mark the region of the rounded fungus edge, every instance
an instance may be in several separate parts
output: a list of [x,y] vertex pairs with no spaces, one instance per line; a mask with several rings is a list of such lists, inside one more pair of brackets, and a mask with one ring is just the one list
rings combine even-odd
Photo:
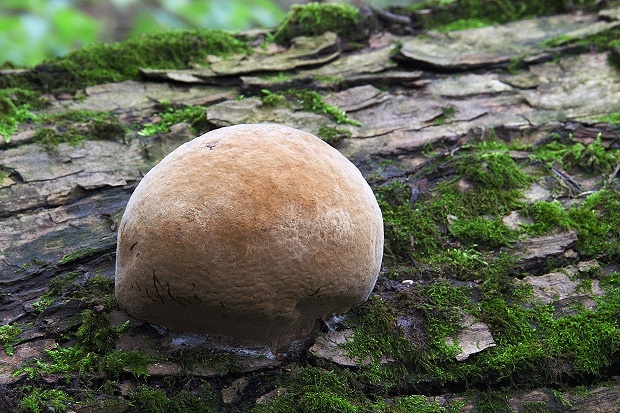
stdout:
[[355,165],[335,149],[311,134],[289,127],[272,124],[248,124],[222,128],[207,133],[177,148],[144,176],[129,200],[118,230],[115,295],[120,306],[136,317],[178,331],[203,333],[245,344],[260,344],[277,348],[312,332],[317,319],[328,319],[332,314],[343,313],[366,300],[374,287],[380,269],[383,250],[383,224],[381,212],[371,189]]

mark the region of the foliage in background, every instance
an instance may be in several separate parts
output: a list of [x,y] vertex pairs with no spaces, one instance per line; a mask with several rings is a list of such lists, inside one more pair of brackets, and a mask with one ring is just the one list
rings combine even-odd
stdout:
[[159,32],[170,29],[186,29],[199,28],[241,30],[256,27],[274,27],[285,14],[274,0],[229,0],[225,2],[213,0],[157,0],[152,2],[145,0],[67,0],[63,1],[33,0],[29,1],[15,0],[4,0],[0,6],[0,65],[10,61],[9,67],[13,65],[34,65],[45,59],[66,54],[73,49],[100,42],[116,41],[135,37],[141,34]]
[[5,0],[0,7],[0,63],[7,61],[17,64],[35,64],[47,57],[60,55],[68,52],[71,48],[80,47],[98,40],[101,24],[94,18],[76,8],[82,1],[65,2],[41,0],[24,1],[20,0]]

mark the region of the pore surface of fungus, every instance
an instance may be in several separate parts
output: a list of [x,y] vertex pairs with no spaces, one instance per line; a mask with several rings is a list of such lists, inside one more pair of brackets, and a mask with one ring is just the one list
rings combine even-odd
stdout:
[[231,338],[242,343],[278,346],[310,333],[317,319],[344,312],[365,300],[373,288],[380,268],[383,248],[383,226],[381,213],[372,191],[357,168],[335,149],[309,133],[280,125],[261,124],[232,126],[212,131],[181,146],[167,156],[143,178],[130,199],[119,227],[115,287],[117,302],[132,315],[175,330],[196,332]]

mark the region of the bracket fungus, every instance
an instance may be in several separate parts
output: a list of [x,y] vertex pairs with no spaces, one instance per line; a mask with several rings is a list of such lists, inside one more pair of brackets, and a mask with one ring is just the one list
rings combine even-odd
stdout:
[[128,202],[118,233],[115,291],[117,302],[133,316],[179,331],[196,332],[231,339],[238,343],[267,345],[276,348],[311,333],[317,319],[345,312],[366,300],[374,287],[381,265],[383,246],[383,225],[381,212],[371,189],[357,168],[335,149],[309,133],[276,124],[248,124],[222,128],[209,132],[177,148],[145,175]]

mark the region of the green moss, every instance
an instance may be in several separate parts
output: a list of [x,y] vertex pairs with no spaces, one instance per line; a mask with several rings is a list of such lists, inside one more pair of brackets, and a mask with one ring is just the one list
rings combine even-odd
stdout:
[[553,413],[548,408],[546,402],[526,402],[528,403],[524,403],[522,412],[526,413]]
[[91,276],[84,280],[77,281],[79,278],[85,275],[82,271],[72,271],[67,273],[58,275],[52,279],[49,290],[40,297],[33,305],[33,307],[36,313],[41,313],[56,301],[60,299],[65,300],[73,299],[82,301],[83,305],[96,306],[102,306],[108,309],[114,300],[114,280],[100,275]]
[[155,115],[162,118],[156,124],[145,124],[143,129],[137,133],[142,136],[150,136],[160,132],[168,132],[170,127],[175,124],[183,122],[189,123],[191,131],[196,134],[201,134],[209,130],[206,113],[206,107],[189,105],[181,107],[175,107],[166,101],[162,101],[158,105],[159,112]]
[[[97,374],[103,377],[118,377],[129,372],[140,378],[148,374],[146,367],[148,363],[152,362],[153,358],[141,353],[127,352],[115,349],[118,337],[128,327],[128,322],[118,327],[111,325],[110,313],[113,307],[114,295],[114,280],[100,275],[91,276],[83,271],[73,271],[57,277],[52,280],[49,291],[41,297],[39,306],[35,306],[39,312],[58,299],[80,300],[83,311],[60,332],[63,340],[68,340],[71,345],[62,342],[55,348],[47,351],[44,359],[27,362],[16,374],[26,373],[31,381],[43,373],[64,373],[68,379],[76,376]],[[82,276],[88,276],[86,280],[77,280]]]
[[167,394],[164,390],[143,385],[139,386],[130,396],[132,406],[140,411],[155,413],[209,413],[213,412],[218,403],[217,397],[213,394],[209,385],[204,383],[199,392],[192,392],[185,390],[181,390],[176,392],[172,395]]
[[608,48],[610,52],[608,61],[617,68],[620,68],[620,40],[611,40],[607,45]]
[[464,219],[456,219],[451,221],[448,228],[454,237],[463,243],[468,245],[477,244],[491,249],[495,249],[504,246],[511,246],[518,238],[518,232],[507,228],[500,218],[490,219],[482,217],[476,217],[468,220]]
[[346,113],[338,107],[328,104],[318,92],[307,90],[295,90],[292,94],[302,106],[306,110],[316,113],[323,113],[329,115],[335,119],[337,123],[344,123],[356,126],[361,126],[360,122],[347,117]]
[[591,194],[581,203],[577,203],[568,208],[563,207],[558,201],[548,202],[538,202],[524,208],[520,213],[534,221],[524,227],[525,232],[533,236],[539,236],[558,229],[562,230],[571,229],[575,230],[578,235],[577,249],[584,258],[604,257],[606,261],[612,260],[620,254],[620,247],[618,243],[620,236],[620,192],[611,188]]
[[620,258],[620,191],[613,189],[598,191],[588,196],[582,205],[569,208],[568,215],[577,231],[578,235],[577,249],[585,258],[598,257],[605,257],[606,262]]
[[[37,129],[33,137],[33,141],[38,143],[51,152],[55,152],[59,144],[66,143],[72,146],[76,146],[87,140],[102,140],[119,141],[124,142],[127,131],[126,127],[122,124],[116,116],[103,112],[79,111],[75,111],[52,117],[49,116],[41,117],[39,121],[44,125],[51,125],[48,127],[43,126]],[[69,253],[65,259],[72,260]],[[69,261],[59,263],[62,264],[68,263]]]
[[0,134],[6,143],[9,143],[11,135],[17,131],[19,123],[34,122],[40,118],[31,111],[49,105],[49,100],[42,97],[40,93],[16,88],[0,89]]
[[287,105],[287,97],[283,94],[276,93],[266,89],[262,89],[261,92],[262,93],[261,98],[263,105],[270,107],[283,106]]
[[533,223],[525,226],[525,230],[529,235],[536,236],[543,235],[554,229],[570,229],[573,225],[566,210],[559,201],[555,200],[551,202],[540,201],[525,207],[521,212],[521,214],[533,220]]
[[445,408],[436,402],[430,402],[426,396],[422,395],[411,395],[409,396],[401,397],[395,399],[392,405],[376,406],[374,411],[389,413],[408,413],[412,412],[419,413],[457,413],[463,411],[464,403],[460,402],[450,402]]
[[[40,109],[50,106],[50,101],[39,92],[17,88],[5,88],[0,90],[0,98],[7,98],[16,106],[26,105],[33,110]],[[0,110],[0,114],[5,111]]]
[[564,45],[570,42],[574,39],[572,36],[566,35],[559,35],[545,40],[542,44],[542,46],[547,47],[556,47]]
[[616,272],[617,273],[605,274],[600,276],[601,287],[606,290],[607,290],[620,287],[620,273]]
[[91,247],[83,247],[72,251],[64,255],[58,262],[58,264],[63,265],[76,261],[78,261],[84,258],[92,256],[97,250]]
[[138,378],[145,378],[149,375],[147,365],[159,360],[142,352],[115,350],[97,359],[96,371],[104,373],[108,377],[117,378],[126,373],[129,372]]
[[471,181],[480,187],[498,190],[505,189],[523,189],[533,181],[521,168],[519,168],[508,154],[506,150],[497,151],[493,150],[488,151],[474,151],[459,158],[456,164],[456,170],[457,174]]
[[546,40],[543,42],[543,46],[548,47],[555,47],[567,45],[578,45],[582,46],[586,49],[590,49],[593,48],[600,52],[612,50],[615,46],[617,39],[620,34],[620,30],[616,28],[604,32],[582,38],[566,35],[559,35]]
[[354,374],[346,370],[337,369],[328,370],[317,367],[307,366],[299,369],[290,376],[282,377],[282,384],[286,386],[286,392],[278,396],[268,403],[254,406],[251,412],[258,413],[321,413],[325,412],[360,413],[367,411],[371,408],[371,402],[361,390]]
[[348,129],[327,126],[323,124],[319,129],[318,133],[318,137],[319,137],[326,142],[331,145],[335,145],[342,139],[351,137],[351,133]]
[[15,323],[0,326],[0,345],[2,345],[6,353],[10,356],[12,356],[14,351],[13,345],[17,340],[18,336],[22,333],[22,329]]
[[349,342],[345,346],[348,355],[355,359],[363,361],[369,360],[374,364],[379,363],[384,354],[396,358],[400,361],[410,361],[415,355],[420,354],[420,350],[407,340],[397,328],[397,312],[379,297],[373,294],[366,303],[356,309],[351,323],[355,326],[355,339]]
[[[457,175],[463,177],[471,189],[462,189],[462,181],[449,180],[437,184],[435,189],[424,195],[415,202],[411,203],[411,189],[405,183],[395,182],[376,188],[375,192],[384,217],[385,245],[386,260],[407,258],[426,259],[438,253],[442,246],[448,245],[455,240],[447,236],[451,235],[462,243],[465,249],[478,245],[490,248],[507,245],[516,239],[516,233],[505,227],[499,219],[503,214],[522,207],[521,192],[532,180],[509,156],[506,148],[499,150],[497,145],[485,144],[490,148],[474,147],[462,150],[443,164],[443,168],[454,168]],[[483,215],[491,215],[488,220],[479,217]],[[448,228],[452,231],[448,234],[441,228]]]
[[508,403],[509,397],[508,392],[490,390],[490,391],[478,393],[476,399],[476,408],[479,413],[512,413],[513,411]]
[[0,97],[0,134],[6,143],[9,143],[11,139],[11,135],[17,131],[19,123],[36,121],[37,117],[35,114],[30,111],[30,104],[24,104],[16,106],[8,97]]
[[561,383],[572,377],[599,377],[604,375],[607,369],[612,365],[620,350],[620,331],[615,320],[620,310],[620,290],[615,288],[608,291],[606,295],[597,299],[598,307],[594,310],[582,307],[575,307],[576,313],[567,315],[557,315],[552,305],[539,305],[532,307],[524,307],[519,302],[509,303],[500,294],[493,297],[485,297],[480,303],[484,321],[489,325],[497,346],[481,354],[477,363],[485,372],[487,379],[499,381],[509,377],[513,383],[529,383],[529,385],[547,385],[554,382]]
[[[558,313],[554,306],[534,303],[530,284],[516,284],[513,279],[521,277],[511,253],[491,251],[512,243],[522,233],[535,237],[559,230],[575,230],[579,236],[576,249],[582,258],[597,258],[600,262],[616,263],[620,256],[620,193],[614,189],[601,190],[566,206],[558,201],[524,205],[521,191],[533,181],[523,166],[509,157],[509,149],[536,151],[542,148],[508,147],[495,139],[466,146],[452,156],[431,158],[424,168],[439,176],[426,192],[412,197],[411,186],[405,182],[394,181],[374,189],[384,217],[386,248],[385,266],[390,278],[433,279],[430,285],[419,283],[386,295],[374,295],[350,315],[349,322],[355,333],[344,347],[350,357],[360,361],[356,376],[342,380],[343,385],[362,385],[383,396],[430,383],[464,383],[468,386],[561,386],[574,380],[605,378],[620,353],[620,328],[616,325],[620,308],[620,278],[617,274],[601,275],[600,271],[580,272],[582,288],[586,294],[592,287],[594,278],[599,277],[607,295],[596,298],[597,306],[592,310],[576,303],[567,314]],[[460,323],[464,314],[472,315],[489,326],[496,345],[463,361],[455,361],[459,343],[445,339],[456,337],[461,329]],[[476,396],[478,411],[502,411],[508,408],[504,392],[484,392]],[[261,411],[305,411],[293,402],[302,398],[302,392],[286,384],[288,395],[272,410],[263,406]],[[518,231],[507,230],[499,218],[514,210],[533,221]],[[358,411],[367,407],[366,400],[354,392],[340,395],[344,411]],[[373,403],[373,411],[398,411],[396,402],[389,404]],[[476,283],[471,287],[461,287],[445,281],[445,277]],[[602,159],[597,141],[594,148],[580,150]],[[323,392],[319,397],[324,407],[336,402]],[[556,158],[565,162],[570,159],[563,153]],[[439,407],[426,405],[419,409]]]
[[249,45],[226,32],[219,30],[177,30],[168,32],[146,35],[119,43],[97,44],[73,51],[64,56],[47,61],[35,67],[33,71],[24,74],[0,78],[0,89],[24,83],[34,85],[43,91],[74,91],[86,86],[139,78],[139,68],[170,69],[188,69],[192,63],[199,62],[208,55],[222,56],[237,52],[249,52]]
[[114,349],[116,341],[123,330],[127,328],[128,322],[120,327],[112,327],[110,324],[110,318],[108,313],[104,312],[97,312],[90,310],[85,310],[81,313],[82,319],[82,323],[76,333],[76,338],[78,339],[79,345],[89,352],[94,352],[100,354],[105,354],[110,352]]
[[277,28],[274,35],[274,40],[278,43],[288,43],[292,38],[300,36],[315,36],[320,35],[328,31],[332,31],[345,38],[351,40],[359,40],[367,37],[367,30],[363,30],[362,25],[362,21],[358,9],[351,5],[344,3],[309,3],[304,5],[293,5],[288,13]]
[[64,295],[72,288],[76,287],[75,280],[79,277],[81,273],[77,271],[74,271],[59,275],[52,279],[49,290],[40,297],[33,305],[35,312],[40,313],[49,307],[55,300]]
[[474,18],[467,18],[465,19],[460,19],[442,26],[435,28],[437,31],[444,32],[448,32],[462,30],[477,28],[486,27],[494,24],[494,22],[490,20],[486,19]]
[[[449,282],[440,280],[428,285],[419,285],[406,292],[401,292],[394,301],[387,302],[374,295],[355,312],[351,322],[354,326],[354,339],[344,345],[349,356],[360,361],[360,372],[362,377],[378,390],[388,393],[408,382],[415,383],[427,380],[438,380],[443,383],[454,381],[463,373],[458,371],[460,366],[455,363],[454,357],[460,351],[457,342],[450,344],[445,339],[455,337],[460,330],[461,316],[466,312],[473,313],[477,311],[471,303],[470,289],[453,286]],[[392,362],[384,364],[387,356]]]
[[106,377],[117,377],[128,370],[137,377],[148,375],[146,365],[154,361],[153,357],[141,353],[129,352],[114,349],[116,341],[121,333],[127,328],[128,322],[118,327],[111,326],[108,312],[99,312],[89,309],[81,312],[82,322],[75,334],[77,344],[67,347],[58,346],[54,349],[46,350],[46,360],[38,360],[33,364],[25,366],[15,374],[26,372],[32,378],[41,373],[64,373],[68,379],[73,375],[82,375],[96,373],[102,374]]
[[[541,0],[522,0],[518,1],[502,0],[489,1],[481,0],[432,0],[409,7],[409,10],[414,11],[421,8],[432,8],[432,14],[414,14],[424,28],[440,28],[445,30],[446,25],[455,24],[454,31],[463,28],[475,27],[482,23],[504,23],[530,17],[542,16],[571,11],[575,3],[564,0],[545,1]],[[595,4],[594,0],[579,1],[580,6]]]
[[606,173],[612,170],[620,161],[620,150],[616,149],[605,149],[602,145],[600,133],[592,144],[586,145],[579,142],[573,142],[571,134],[565,142],[557,138],[553,141],[535,148],[535,159],[545,162],[551,166],[556,161],[566,169],[579,168],[594,174]]
[[263,88],[261,98],[264,105],[271,107],[283,105],[289,106],[293,103],[301,106],[304,110],[316,113],[322,113],[330,116],[338,123],[350,124],[356,126],[361,126],[360,122],[350,118],[346,114],[343,110],[333,105],[328,104],[320,93],[311,90],[297,89],[289,89],[281,94],[272,92]]
[[454,286],[443,280],[439,280],[429,285],[414,287],[415,296],[423,297],[423,301],[408,308],[417,309],[424,318],[424,331],[426,335],[428,348],[426,350],[425,355],[431,365],[435,360],[445,361],[451,359],[460,351],[456,345],[449,346],[446,342],[446,338],[455,336],[459,332],[461,316],[465,313],[477,313],[472,304],[471,296],[467,289]]
[[52,115],[46,115],[42,116],[42,123],[64,124],[71,123],[86,123],[90,121],[104,121],[112,117],[114,117],[108,112],[102,112],[87,110],[74,110]]
[[[476,315],[477,311],[467,290],[444,282],[416,286],[386,302],[375,296],[357,310],[352,321],[355,325],[355,339],[345,345],[350,355],[370,363],[360,366],[361,377],[386,393],[407,381],[416,382],[433,379],[446,383],[464,381],[471,384],[479,383],[496,385],[507,380],[514,384],[537,385],[561,384],[576,377],[604,377],[620,350],[620,330],[615,321],[620,309],[620,283],[612,276],[606,285],[608,293],[599,299],[595,311],[580,306],[574,308],[574,313],[559,316],[552,305],[523,306],[530,291],[515,286],[512,281],[515,275],[509,256],[504,254],[495,259],[487,259],[485,265],[479,265],[484,259],[478,254],[475,258],[479,268],[475,276],[479,283],[480,317],[490,328],[497,345],[463,362],[456,362],[453,357],[458,349],[447,344],[445,339],[458,333],[460,317],[463,311]],[[407,330],[402,323],[403,318],[415,317],[423,322],[416,329],[423,332],[423,342],[405,338]],[[385,356],[395,361],[386,365],[379,362]]]
[[509,60],[509,61],[506,67],[507,72],[513,75],[516,75],[522,73],[527,66],[524,61],[522,55],[518,55],[513,57]]
[[73,400],[65,391],[57,389],[46,390],[36,387],[29,387],[25,389],[23,389],[29,393],[20,401],[20,406],[25,412],[40,413],[49,411],[50,406],[57,413],[67,412],[69,403],[73,403]]
[[486,270],[489,265],[487,258],[483,253],[472,248],[467,249],[455,248],[449,248],[437,253],[433,258],[431,262],[433,266],[438,268],[439,273],[446,277],[450,277],[461,280],[470,280],[479,279],[480,272]]
[[613,124],[620,124],[620,112],[613,112],[615,113],[610,113],[605,115],[601,115],[595,119],[597,122]]
[[620,350],[620,330],[615,321],[619,310],[618,289],[607,293],[600,301],[597,310],[590,310],[582,307],[578,313],[557,317],[552,305],[530,308],[508,305],[499,298],[484,301],[481,306],[484,313],[493,319],[486,319],[498,346],[482,354],[479,361],[489,374],[499,380],[510,376],[513,381],[527,382],[533,385],[539,385],[568,377],[581,377],[602,376],[613,363]]
[[411,190],[407,185],[399,182],[394,182],[388,185],[377,188],[375,193],[383,215],[385,240],[384,247],[385,260],[399,261],[426,255],[438,249],[442,242],[441,235],[437,227],[437,221],[442,218],[435,216],[425,204],[415,205],[410,204]]
[[434,119],[433,123],[436,125],[443,125],[446,121],[454,116],[456,112],[456,108],[452,106],[442,107],[442,115],[441,115]]

